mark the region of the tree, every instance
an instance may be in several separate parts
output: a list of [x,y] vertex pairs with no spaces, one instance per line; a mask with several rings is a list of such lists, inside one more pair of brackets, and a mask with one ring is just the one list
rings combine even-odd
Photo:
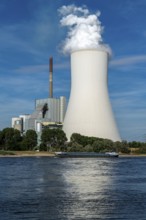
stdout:
[[41,144],[41,149],[46,150],[50,150],[50,149],[52,145],[54,140],[53,135],[54,137],[54,133],[53,130],[55,129],[44,128],[42,132],[41,139],[42,143]]
[[0,134],[0,142],[2,146],[3,149],[6,150],[18,150],[20,146],[20,143],[22,139],[20,131],[16,129],[12,128],[6,128],[2,130]]
[[2,131],[0,131],[0,149],[2,149],[3,142],[3,138]]
[[42,146],[43,145],[47,146],[47,149],[50,150],[57,150],[61,148],[64,148],[65,143],[67,140],[66,136],[63,130],[59,129],[56,129],[44,128],[42,132],[41,138],[42,142]]
[[122,142],[118,141],[114,142],[114,147],[116,152],[120,152],[122,147]]
[[84,147],[89,144],[91,144],[92,140],[92,137],[90,137],[78,134],[79,133],[74,133],[70,136],[72,137],[70,138],[72,143],[77,143]]
[[132,148],[139,148],[144,145],[142,144],[144,143],[134,141],[130,142],[129,143],[129,147]]
[[31,130],[27,130],[26,134],[24,135],[23,140],[21,144],[21,150],[33,150],[35,146],[36,148],[37,144],[37,135],[36,131],[29,129]]
[[89,144],[84,147],[85,152],[93,152],[93,147]]
[[113,142],[110,140],[97,137],[90,137],[78,134],[79,133],[73,133],[71,136],[71,142],[74,143],[74,142],[79,144],[83,146],[84,147],[88,145],[89,143],[89,145],[93,145],[93,144],[95,141],[99,141],[101,144],[101,142],[105,143],[104,142],[109,144],[110,142],[110,146],[113,145]]
[[63,146],[67,140],[66,134],[65,134],[63,130],[59,129],[53,129],[55,130],[55,134],[56,138],[55,136],[56,143],[59,147]]
[[104,149],[104,144],[102,140],[98,140],[94,142],[92,146],[93,147],[93,151],[96,152],[102,152]]
[[82,141],[83,143],[83,137],[82,139],[83,136],[77,133],[73,133],[71,136],[70,141],[71,139],[71,142],[75,143],[73,142],[83,145]]
[[127,141],[123,140],[121,146],[120,152],[123,153],[127,153],[125,154],[130,153],[129,147],[129,143]]

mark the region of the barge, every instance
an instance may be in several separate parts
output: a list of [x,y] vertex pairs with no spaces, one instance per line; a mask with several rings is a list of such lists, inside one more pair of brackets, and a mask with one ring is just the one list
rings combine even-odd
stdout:
[[55,156],[61,158],[90,158],[105,157],[118,157],[119,155],[118,153],[114,152],[99,153],[93,152],[55,152]]

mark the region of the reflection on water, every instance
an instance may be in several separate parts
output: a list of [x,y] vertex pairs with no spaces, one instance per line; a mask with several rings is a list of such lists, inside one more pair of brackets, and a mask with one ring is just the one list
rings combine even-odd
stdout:
[[109,189],[112,185],[112,179],[111,177],[112,169],[114,162],[115,161],[104,159],[100,160],[94,159],[87,160],[83,159],[79,159],[72,163],[74,161],[69,161],[67,162],[72,164],[70,165],[72,166],[68,166],[68,170],[64,173],[64,178],[67,186],[66,190],[72,199],[72,203],[67,207],[68,219],[70,219],[71,214],[73,215],[75,220],[79,216],[85,219],[88,215],[88,219],[91,215],[91,219],[93,219],[93,217],[97,217],[97,212],[101,217],[101,215],[104,211],[104,207],[100,208],[99,207],[99,203],[103,200],[103,196],[107,188]]
[[0,158],[0,174],[1,178],[0,185],[0,219],[3,220],[31,219],[40,220],[53,220],[92,219],[110,219],[123,220],[127,219],[132,220],[144,220],[146,215],[146,173],[145,169],[146,163],[146,158],[103,158],[81,159],[77,158],[73,159],[47,158],[32,158]]

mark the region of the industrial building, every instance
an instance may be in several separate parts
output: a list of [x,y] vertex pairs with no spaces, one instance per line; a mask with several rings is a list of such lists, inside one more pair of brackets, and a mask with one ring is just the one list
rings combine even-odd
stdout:
[[27,130],[30,129],[37,130],[36,124],[39,123],[41,123],[43,127],[53,123],[57,125],[58,124],[62,124],[65,115],[66,107],[66,98],[62,96],[59,98],[53,98],[39,99],[35,100],[35,109],[34,111],[29,117],[26,124]]
[[52,128],[62,128],[63,123],[66,111],[66,99],[63,95],[58,98],[54,98],[53,95],[53,58],[51,57],[49,61],[49,97],[44,99],[36,99],[35,102],[35,108],[32,114],[27,114],[12,118],[12,127],[19,130],[22,134],[26,133],[26,131],[31,129],[36,131],[38,135],[38,143],[40,143],[40,139],[42,131],[43,128],[47,126],[47,127]]

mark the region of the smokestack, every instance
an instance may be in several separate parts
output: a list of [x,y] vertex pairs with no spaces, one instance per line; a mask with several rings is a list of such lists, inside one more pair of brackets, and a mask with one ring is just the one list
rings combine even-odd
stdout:
[[49,62],[49,97],[52,98],[53,98],[53,59],[54,58],[50,57]]

